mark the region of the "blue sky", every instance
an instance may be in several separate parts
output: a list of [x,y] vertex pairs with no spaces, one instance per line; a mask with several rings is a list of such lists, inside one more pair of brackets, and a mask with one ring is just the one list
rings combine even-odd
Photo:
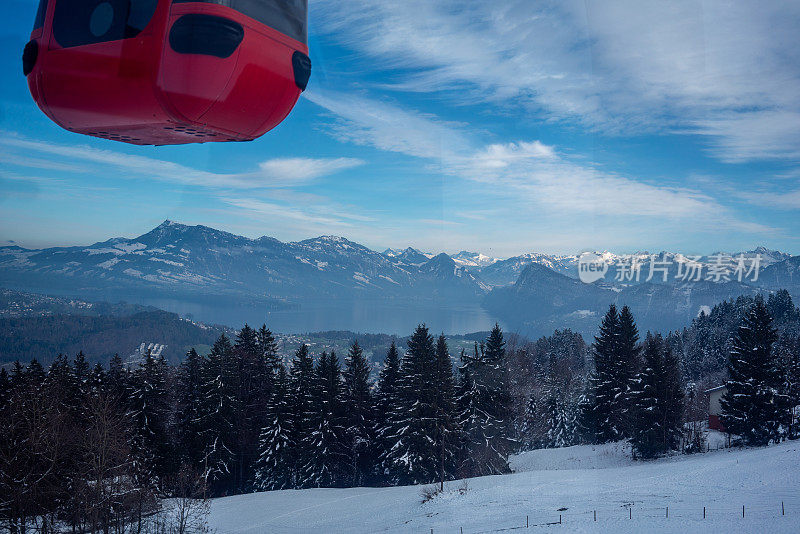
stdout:
[[412,246],[428,251],[475,250],[501,257],[532,251],[570,254],[587,248],[620,252],[671,250],[689,254],[744,250],[760,245],[800,254],[800,2],[607,2],[310,0],[310,46],[314,73],[307,91],[285,123],[255,142],[174,147],[137,147],[71,134],[50,123],[30,99],[19,59],[32,24],[36,0],[4,0],[0,5],[0,233],[0,244],[16,243],[28,247],[90,243],[110,236],[138,236],[165,219],[210,226],[253,237],[268,235],[287,241],[335,233],[377,249]]

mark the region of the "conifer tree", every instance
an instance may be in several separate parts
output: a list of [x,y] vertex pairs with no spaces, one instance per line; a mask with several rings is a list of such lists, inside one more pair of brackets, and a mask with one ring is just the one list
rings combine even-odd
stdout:
[[5,368],[0,368],[0,411],[2,411],[9,399],[11,392],[11,382],[8,374]]
[[634,403],[632,410],[631,440],[634,451],[640,458],[654,458],[676,448],[680,441],[682,427],[684,403],[684,394],[682,386],[679,362],[670,348],[664,341],[660,334],[654,335],[648,332],[644,344],[642,369],[637,378],[633,393],[631,397]]
[[800,407],[800,337],[785,340],[784,345],[785,349],[782,358],[782,362],[784,381],[784,390],[788,398],[789,420],[789,426],[787,430],[787,437],[791,439],[797,439],[800,435],[800,426],[798,423],[798,407]]
[[639,368],[639,357],[640,349],[638,345],[639,336],[637,327],[632,313],[628,306],[623,306],[619,315],[619,334],[616,354],[612,364],[616,381],[619,386],[619,396],[614,405],[612,416],[613,426],[618,429],[622,437],[630,437],[633,406],[633,384]]
[[86,402],[89,390],[90,367],[82,350],[75,357],[73,364],[75,384],[77,388],[75,392],[76,397],[74,401],[77,405],[83,407],[84,403]]
[[472,401],[474,405],[470,410],[479,416],[470,423],[465,437],[467,441],[467,454],[474,466],[473,476],[504,473],[509,472],[508,456],[514,446],[511,437],[511,397],[509,389],[505,356],[505,342],[499,325],[495,325],[486,341],[484,350],[478,359],[472,362],[473,368],[471,372],[473,383]]
[[257,447],[259,434],[265,423],[264,417],[274,381],[273,369],[268,367],[263,348],[261,346],[261,335],[246,323],[237,335],[233,350],[233,358],[238,372],[235,426],[236,438],[236,463],[235,484],[238,491],[243,491],[246,485],[252,478],[252,465],[258,456]]
[[432,438],[436,432],[435,390],[436,360],[433,339],[426,326],[421,324],[416,329],[408,341],[408,349],[403,357],[398,384],[398,401],[390,417],[392,447],[387,454],[391,483],[412,484],[420,484],[432,482],[438,478],[438,450]]
[[620,439],[623,435],[623,430],[619,425],[620,402],[624,397],[627,390],[627,384],[618,382],[616,359],[619,353],[620,321],[616,307],[612,304],[601,322],[600,331],[592,347],[592,352],[594,360],[594,369],[589,380],[588,402],[584,404],[584,424],[592,430],[594,443],[603,443]]
[[26,378],[34,387],[39,388],[43,384],[46,374],[42,366],[35,357],[31,361],[27,368],[26,373]]
[[727,389],[721,400],[722,421],[728,431],[741,436],[746,444],[760,446],[782,439],[782,433],[789,423],[789,400],[784,389],[784,383],[779,362],[772,349],[777,337],[771,318],[762,298],[758,297],[739,328],[730,356]]
[[343,407],[346,420],[346,445],[349,457],[350,473],[350,486],[361,486],[372,469],[374,461],[372,455],[374,436],[374,419],[373,400],[371,396],[369,379],[370,369],[363,351],[358,342],[354,341],[349,349],[344,374],[344,386]]
[[574,422],[570,420],[570,416],[569,409],[562,393],[558,390],[553,390],[548,397],[547,402],[547,411],[548,415],[547,426],[547,441],[548,447],[555,448],[566,447],[573,444],[573,434]]
[[309,353],[308,346],[304,344],[295,352],[290,373],[290,411],[291,415],[290,440],[294,445],[292,466],[293,482],[293,487],[300,487],[301,478],[300,473],[301,468],[307,464],[315,452],[310,444],[310,437],[313,430],[311,422],[313,411],[315,378],[313,361]]
[[376,389],[375,402],[375,428],[374,432],[375,438],[373,456],[375,460],[376,477],[381,480],[388,475],[389,467],[386,460],[394,442],[391,438],[391,415],[398,402],[398,383],[400,371],[400,358],[396,345],[393,340],[384,361],[384,366],[380,373]]
[[456,405],[453,375],[453,367],[445,337],[442,333],[437,340],[436,351],[436,375],[435,379],[437,387],[435,391],[434,403],[436,422],[436,443],[439,453],[438,462],[439,472],[440,490],[443,490],[444,480],[453,477],[455,468],[458,445],[458,428],[457,424],[458,414]]
[[235,427],[237,411],[238,376],[233,353],[233,348],[228,337],[223,333],[215,342],[209,354],[203,363],[201,374],[202,381],[200,389],[201,401],[199,408],[199,424],[202,443],[202,465],[199,466],[207,486],[216,494],[232,488],[234,482],[232,478],[235,468]]
[[203,428],[201,424],[201,407],[205,403],[202,397],[203,375],[203,360],[193,347],[187,352],[178,372],[177,417],[178,449],[180,460],[198,469],[202,466],[204,453]]
[[529,396],[525,407],[520,434],[521,442],[520,446],[522,450],[531,450],[540,448],[540,443],[538,437],[538,407],[535,392],[532,391]]
[[158,484],[160,478],[167,474],[169,463],[168,428],[169,400],[167,396],[166,381],[167,366],[163,358],[155,360],[149,350],[132,376],[128,397],[128,417],[130,428],[129,446],[134,460],[134,468],[144,484],[149,486]]
[[116,399],[120,401],[124,398],[127,387],[128,372],[124,365],[120,355],[115,353],[109,363],[109,367],[106,378],[106,390]]
[[300,471],[300,487],[335,487],[344,485],[348,480],[349,460],[345,434],[345,419],[342,406],[342,390],[341,371],[338,358],[334,352],[329,355],[323,351],[316,368],[311,421],[311,430],[309,438],[310,453]]
[[258,331],[258,344],[266,366],[270,376],[277,378],[279,367],[282,363],[278,351],[278,344],[272,332],[263,324]]
[[[70,416],[77,416],[80,407],[79,398],[79,389],[73,368],[65,355],[59,354],[49,367],[45,385],[49,394],[54,396],[64,412]],[[17,361],[12,372],[12,384],[16,381],[15,377],[17,374]]]
[[472,355],[468,355],[463,348],[460,355],[460,364],[458,368],[459,379],[456,394],[456,400],[458,415],[458,424],[460,432],[459,439],[458,466],[458,473],[461,478],[471,477],[475,473],[479,472],[477,457],[471,454],[471,440],[478,431],[478,426],[481,419],[481,415],[478,410],[479,402],[479,396],[473,374],[481,359],[482,347],[480,351],[477,341],[475,342]]
[[292,449],[294,445],[290,440],[292,419],[290,409],[289,382],[286,370],[282,364],[278,364],[274,390],[270,398],[265,416],[266,423],[260,434],[258,450],[259,456],[256,462],[253,486],[256,491],[278,490],[291,488],[293,483],[293,460]]
[[[27,375],[26,370],[20,362],[19,360],[15,360],[12,367],[11,378],[11,383],[16,389],[17,387],[22,388],[25,384]],[[61,354],[55,361],[57,362],[61,356]]]

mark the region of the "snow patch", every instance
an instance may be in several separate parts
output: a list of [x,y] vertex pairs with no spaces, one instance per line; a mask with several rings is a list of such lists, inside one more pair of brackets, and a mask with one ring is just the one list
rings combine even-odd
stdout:
[[99,267],[103,269],[110,269],[121,261],[119,258],[115,257],[101,263],[97,264],[97,267]]

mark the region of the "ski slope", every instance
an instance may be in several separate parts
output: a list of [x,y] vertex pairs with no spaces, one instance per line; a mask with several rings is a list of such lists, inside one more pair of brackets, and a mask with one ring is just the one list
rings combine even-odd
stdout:
[[[632,462],[626,445],[583,446],[527,452],[512,458],[513,474],[469,479],[466,493],[458,492],[461,481],[446,484],[444,493],[422,505],[420,487],[287,490],[213,499],[209,524],[220,533],[375,533],[382,532],[461,533],[524,531],[543,532],[683,533],[687,532],[800,533],[800,441],[757,449],[716,451],[692,456],[677,456],[649,462]],[[781,514],[782,500],[787,513]]]

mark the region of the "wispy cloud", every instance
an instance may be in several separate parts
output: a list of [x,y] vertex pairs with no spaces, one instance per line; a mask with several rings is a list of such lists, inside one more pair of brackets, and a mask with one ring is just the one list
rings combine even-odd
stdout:
[[[70,146],[29,139],[8,132],[1,132],[0,144],[10,149],[17,149],[23,153],[6,162],[17,166],[69,171],[80,167],[84,173],[86,163],[99,165],[105,170],[114,169],[121,172],[119,178],[148,178],[174,183],[214,188],[255,189],[303,185],[323,176],[353,168],[365,164],[362,160],[350,158],[280,158],[267,160],[260,163],[257,170],[238,173],[216,173],[194,168],[168,161],[82,145]],[[36,153],[36,157],[30,157],[29,153]],[[55,160],[42,159],[50,156]]]
[[324,176],[333,174],[362,165],[364,161],[353,158],[333,158],[325,159],[304,157],[302,158],[277,158],[261,162],[258,167],[267,176],[273,177],[284,183],[303,183]]
[[712,196],[687,188],[670,187],[649,183],[644,179],[599,170],[589,164],[574,161],[558,153],[557,149],[538,140],[491,144],[484,146],[463,133],[459,125],[451,125],[432,117],[363,97],[353,98],[347,95],[329,94],[324,96],[314,95],[311,100],[338,116],[339,121],[333,128],[350,132],[346,138],[355,142],[428,160],[439,166],[439,172],[487,185],[489,194],[504,199],[495,201],[506,210],[512,205],[518,210],[535,207],[537,212],[602,215],[650,218],[718,228],[734,226],[752,231],[768,231],[768,227],[741,221],[727,208],[718,203]]
[[746,161],[764,159],[800,159],[800,138],[796,114],[800,113],[800,50],[796,45],[797,28],[800,24],[800,6],[797,2],[733,3],[722,1],[635,2],[529,1],[463,3],[458,0],[388,0],[383,2],[326,0],[317,4],[321,27],[335,39],[394,72],[394,89],[421,92],[438,91],[462,102],[481,101],[526,109],[529,117],[577,122],[585,127],[610,133],[665,131],[705,134],[711,138],[710,152],[725,161]]
[[363,96],[341,92],[313,89],[306,94],[307,99],[335,115],[336,120],[331,126],[332,131],[337,138],[361,145],[373,146],[382,150],[401,153],[428,159],[449,159],[452,155],[467,150],[471,143],[464,134],[457,129],[460,125],[443,121],[434,116],[416,112],[402,107]]

